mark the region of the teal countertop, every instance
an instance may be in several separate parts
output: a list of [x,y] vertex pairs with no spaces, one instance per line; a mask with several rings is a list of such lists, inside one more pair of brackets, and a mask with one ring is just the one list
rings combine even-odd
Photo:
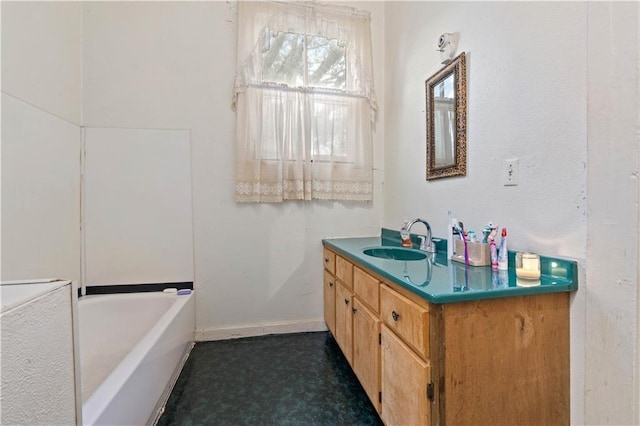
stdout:
[[[438,252],[434,254],[427,254],[427,259],[415,261],[405,261],[385,259],[364,255],[363,250],[367,248],[386,246],[401,246],[398,232],[382,228],[382,236],[374,237],[324,239],[323,244],[337,253],[357,264],[362,266],[422,297],[433,303],[446,303],[548,293],[576,291],[578,287],[577,261],[540,256],[541,270],[541,277],[539,281],[521,280],[515,276],[515,252],[509,252],[509,269],[505,271],[493,271],[490,266],[467,266],[462,263],[447,260],[446,239],[436,243]],[[418,248],[414,239],[414,248]]]

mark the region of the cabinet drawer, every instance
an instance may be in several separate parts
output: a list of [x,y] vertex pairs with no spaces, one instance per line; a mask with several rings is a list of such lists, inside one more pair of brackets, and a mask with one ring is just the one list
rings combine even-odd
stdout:
[[375,278],[357,267],[354,268],[353,277],[354,291],[358,297],[368,305],[374,313],[379,313],[379,281]]
[[340,256],[336,255],[335,260],[335,267],[336,271],[335,274],[338,279],[349,289],[353,289],[353,265],[348,261]]
[[380,317],[386,324],[420,355],[426,360],[429,356],[429,319],[428,310],[422,307],[385,285],[380,285]]
[[324,265],[325,269],[331,273],[331,274],[335,274],[335,254],[326,248],[324,248],[323,253],[323,257]]

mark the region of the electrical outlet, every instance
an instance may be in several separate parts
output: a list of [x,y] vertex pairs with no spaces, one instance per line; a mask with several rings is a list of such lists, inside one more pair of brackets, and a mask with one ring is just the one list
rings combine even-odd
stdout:
[[514,159],[505,160],[504,164],[503,177],[504,186],[514,186],[518,185],[519,175],[519,159],[516,158]]

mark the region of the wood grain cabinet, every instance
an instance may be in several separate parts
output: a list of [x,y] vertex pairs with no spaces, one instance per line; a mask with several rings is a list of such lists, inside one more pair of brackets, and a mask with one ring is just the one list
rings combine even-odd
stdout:
[[380,287],[380,316],[383,322],[381,340],[382,390],[382,402],[381,419],[388,425],[430,425],[430,418],[433,384],[431,380],[429,352],[429,302],[407,293],[401,294],[399,289],[395,290],[383,283]]
[[335,272],[335,254],[326,248],[323,249],[324,262],[324,266],[326,270],[327,271],[334,276]]
[[387,426],[402,425],[569,425],[569,293],[555,293],[440,304],[433,304],[402,287],[325,248],[324,296],[325,321],[374,406]]
[[408,346],[387,326],[383,324],[381,337],[382,355],[382,403],[381,418],[386,425],[429,425],[431,400],[429,400],[428,389],[430,381],[430,364],[420,357]]
[[379,280],[354,265],[353,272],[354,300],[353,319],[353,369],[368,396],[379,413],[381,409],[380,342],[380,329],[381,321],[379,317]]
[[354,298],[353,319],[353,360],[352,367],[362,386],[373,404],[379,412],[381,411],[380,378],[380,326],[381,322],[376,314],[371,311],[358,297],[357,292]]
[[334,336],[338,345],[344,354],[350,365],[352,365],[353,331],[353,315],[352,311],[353,303],[353,293],[342,282],[337,281],[336,291],[335,298],[336,296],[335,309],[336,315]]
[[387,285],[382,285],[380,290],[381,296],[381,317],[390,329],[400,337],[421,356],[425,359],[428,359],[429,353],[429,330],[428,303],[423,301],[419,304],[413,301],[392,289]]
[[330,332],[335,336],[336,328],[335,330],[336,316],[336,305],[335,303],[336,299],[335,295],[336,291],[336,280],[334,276],[326,270],[324,272],[324,288],[323,292],[324,304],[324,315],[325,321]]

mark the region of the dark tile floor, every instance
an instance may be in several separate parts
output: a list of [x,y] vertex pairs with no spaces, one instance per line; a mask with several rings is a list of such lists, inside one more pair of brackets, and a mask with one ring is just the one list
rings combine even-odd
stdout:
[[327,332],[263,336],[233,340],[197,343],[193,349],[159,420],[159,425],[382,425],[381,421],[332,336]]

